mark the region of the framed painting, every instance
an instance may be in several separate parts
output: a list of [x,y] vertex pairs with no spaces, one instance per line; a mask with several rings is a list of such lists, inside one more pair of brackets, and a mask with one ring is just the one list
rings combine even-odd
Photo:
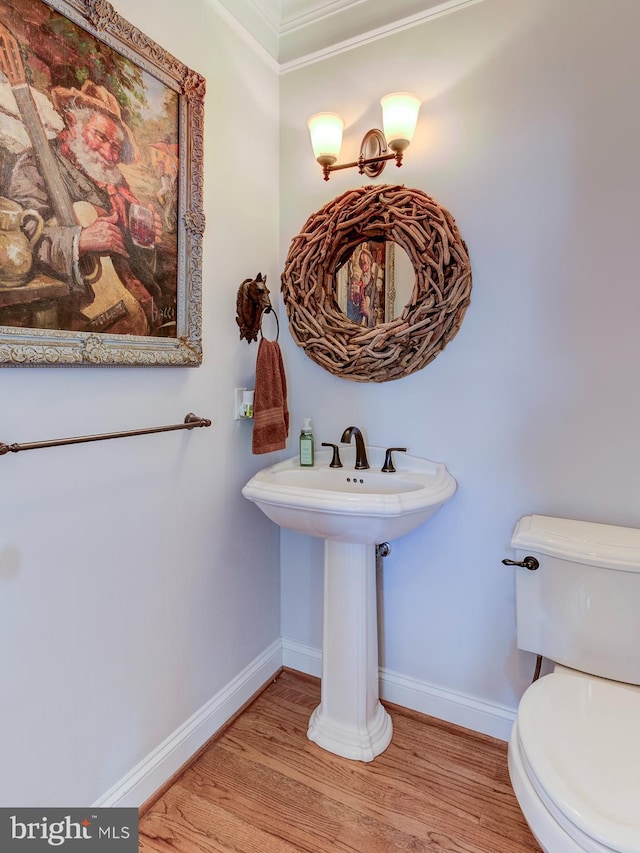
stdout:
[[394,265],[394,242],[368,240],[356,245],[336,274],[337,300],[340,308],[352,322],[370,328],[393,319],[395,298]]
[[201,363],[201,268],[203,231],[203,136],[205,81],[116,13],[107,0],[0,0],[0,366],[133,366],[156,365],[196,366]]

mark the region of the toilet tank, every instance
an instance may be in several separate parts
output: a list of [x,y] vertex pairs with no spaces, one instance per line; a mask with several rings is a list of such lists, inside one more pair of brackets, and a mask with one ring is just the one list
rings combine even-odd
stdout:
[[640,684],[640,529],[533,515],[522,518],[513,530],[512,545],[520,562],[526,556],[535,556],[540,566],[535,572],[522,567],[516,567],[516,606],[518,647],[580,671],[631,684]]

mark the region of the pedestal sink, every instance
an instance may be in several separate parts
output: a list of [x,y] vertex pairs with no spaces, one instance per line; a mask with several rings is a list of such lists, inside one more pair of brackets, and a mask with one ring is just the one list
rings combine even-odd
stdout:
[[392,720],[379,701],[376,584],[376,544],[403,536],[425,522],[456,492],[456,481],[442,464],[403,453],[395,455],[396,472],[382,473],[384,448],[367,446],[367,454],[371,467],[367,470],[354,471],[355,450],[350,446],[341,449],[343,468],[329,468],[330,451],[317,452],[313,468],[301,468],[297,456],[259,471],[242,489],[243,496],[256,503],[271,520],[283,527],[324,539],[324,607],[321,703],[312,714],[307,736],[320,746],[343,757],[369,762],[391,743]]

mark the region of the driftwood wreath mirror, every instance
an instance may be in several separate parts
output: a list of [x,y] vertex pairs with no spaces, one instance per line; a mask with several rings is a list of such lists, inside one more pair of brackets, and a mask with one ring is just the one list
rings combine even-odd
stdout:
[[422,191],[401,186],[379,185],[349,190],[312,215],[291,244],[282,277],[282,292],[293,338],[315,362],[332,373],[346,379],[365,382],[384,382],[404,377],[428,365],[457,333],[470,300],[471,270],[467,248],[450,213]]

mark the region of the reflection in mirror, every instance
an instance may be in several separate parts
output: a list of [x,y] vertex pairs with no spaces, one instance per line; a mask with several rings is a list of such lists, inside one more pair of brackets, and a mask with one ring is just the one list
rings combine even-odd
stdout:
[[370,328],[389,322],[399,316],[411,298],[415,282],[415,273],[412,262],[404,249],[392,241],[379,241],[369,240],[358,243],[344,259],[336,272],[336,298],[340,308],[353,323]]

